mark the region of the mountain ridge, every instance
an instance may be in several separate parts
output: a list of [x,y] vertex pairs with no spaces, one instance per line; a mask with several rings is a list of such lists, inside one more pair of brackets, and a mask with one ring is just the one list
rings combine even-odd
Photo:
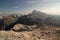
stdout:
[[3,17],[3,18],[0,22],[1,23],[0,26],[1,28],[0,29],[9,30],[14,27],[14,25],[18,24],[19,22],[19,24],[30,25],[35,25],[33,24],[41,25],[45,25],[43,24],[48,25],[55,25],[56,27],[57,24],[55,18],[55,16],[49,15],[44,13],[40,11],[33,10],[32,13],[25,15],[19,15],[19,16],[15,14],[14,14],[7,16]]

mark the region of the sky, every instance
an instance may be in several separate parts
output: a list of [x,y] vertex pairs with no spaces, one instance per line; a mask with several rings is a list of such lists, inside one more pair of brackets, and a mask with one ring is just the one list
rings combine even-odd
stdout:
[[60,0],[0,0],[0,15],[3,15],[15,13],[18,14],[16,13],[21,14],[19,13],[23,14],[27,14],[31,12],[32,10],[36,10],[44,12],[48,14],[53,14],[60,15]]

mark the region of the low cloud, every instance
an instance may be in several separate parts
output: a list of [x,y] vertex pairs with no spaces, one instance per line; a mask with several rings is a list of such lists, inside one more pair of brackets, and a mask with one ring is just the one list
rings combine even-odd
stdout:
[[60,15],[60,7],[48,8],[44,7],[46,8],[43,8],[39,9],[43,12],[47,13],[48,14],[53,14]]

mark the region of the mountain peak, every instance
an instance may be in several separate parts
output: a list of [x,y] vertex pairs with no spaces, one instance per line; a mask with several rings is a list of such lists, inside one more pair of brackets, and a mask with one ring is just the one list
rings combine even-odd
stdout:
[[40,11],[34,10],[33,9],[32,13],[40,13]]

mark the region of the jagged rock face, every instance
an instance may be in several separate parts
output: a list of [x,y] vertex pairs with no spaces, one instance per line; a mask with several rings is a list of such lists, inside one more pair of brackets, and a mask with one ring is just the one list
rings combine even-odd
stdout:
[[3,25],[1,27],[0,25],[1,28],[0,29],[10,29],[10,26],[11,28],[14,24],[15,26],[15,23],[18,19],[19,18],[18,15],[11,15],[7,16],[3,17],[3,18],[0,23]]

